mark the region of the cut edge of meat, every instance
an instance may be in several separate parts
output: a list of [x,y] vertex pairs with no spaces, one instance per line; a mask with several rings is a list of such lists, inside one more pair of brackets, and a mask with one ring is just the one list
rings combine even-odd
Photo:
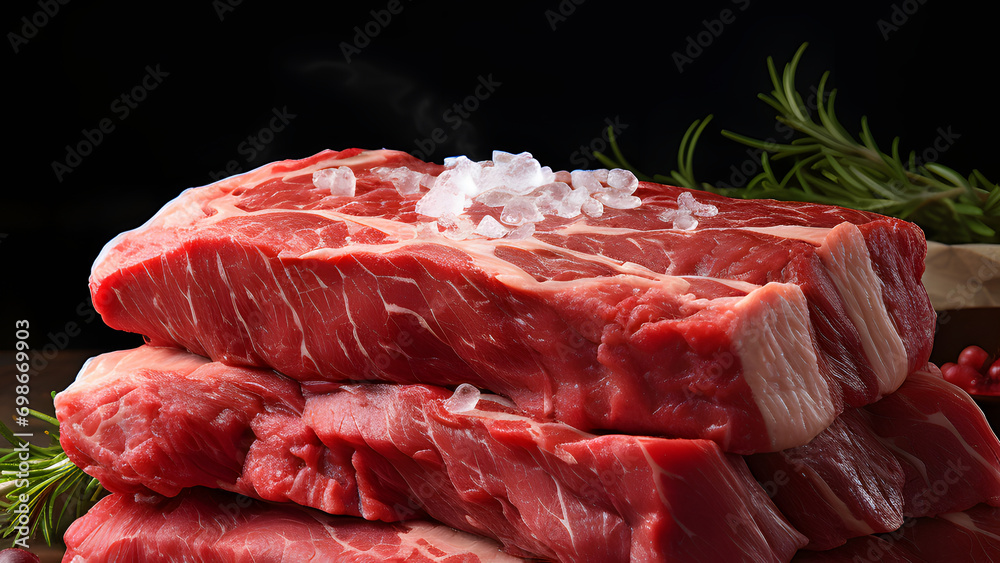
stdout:
[[[148,495],[150,490],[173,496],[193,486],[212,486],[268,500],[284,500],[375,520],[395,521],[427,514],[451,526],[501,540],[513,554],[565,555],[606,543],[625,556],[653,551],[672,554],[682,547],[706,554],[760,553],[761,561],[779,562],[807,541],[783,518],[751,476],[742,457],[724,454],[714,442],[616,435],[592,436],[565,425],[525,417],[504,399],[480,394],[468,385],[457,391],[423,385],[353,384],[309,395],[299,415],[299,385],[271,371],[231,367],[205,360],[191,373],[186,351],[146,347],[111,353],[109,361],[94,360],[89,367],[110,370],[104,379],[93,373],[57,397],[57,413],[65,429],[61,437],[68,455],[117,494]],[[254,442],[207,457],[199,432],[210,425],[214,433],[240,436],[252,426]],[[317,474],[309,472],[318,462],[323,479],[335,479],[340,485],[329,495],[294,495]],[[605,533],[586,531],[586,518],[556,535],[567,512],[605,522]],[[107,454],[91,463],[77,456],[95,448]],[[701,510],[706,503],[727,515],[723,529],[718,516]],[[280,452],[268,459],[255,459],[254,450],[262,448]],[[108,426],[112,438],[104,443],[94,430]],[[289,409],[277,424],[257,423]],[[309,440],[298,439],[293,450],[285,447],[300,434],[308,434]],[[172,358],[178,358],[181,369],[172,377]],[[107,472],[104,464],[129,463]],[[551,553],[542,549],[548,543],[561,548]],[[164,462],[163,452],[172,453],[171,465]],[[215,480],[217,475],[232,475],[230,481]],[[126,401],[118,396],[119,389],[129,394]],[[726,528],[740,533],[730,539]],[[226,390],[236,392],[228,402]]]
[[821,259],[826,266],[846,305],[849,317],[858,331],[865,355],[872,366],[878,380],[881,395],[893,392],[902,384],[908,373],[908,357],[898,330],[893,324],[883,299],[882,283],[873,270],[871,258],[864,237],[857,226],[849,223],[842,223],[831,231],[817,251]]
[[[772,451],[781,450],[807,442],[820,433],[835,419],[839,411],[832,397],[826,378],[820,373],[817,356],[811,341],[802,342],[811,336],[808,305],[800,288],[794,285],[772,282],[744,297],[735,308],[745,311],[746,315],[741,316],[733,340],[744,369],[744,374],[768,431]],[[784,322],[774,322],[776,315]]]

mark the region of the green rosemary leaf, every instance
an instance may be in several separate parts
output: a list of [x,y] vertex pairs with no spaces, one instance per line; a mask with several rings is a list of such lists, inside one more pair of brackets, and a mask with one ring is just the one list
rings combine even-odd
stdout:
[[928,163],[923,167],[927,170],[945,179],[955,186],[968,186],[968,181],[955,171],[945,166],[935,163]]
[[994,230],[980,221],[972,219],[967,221],[967,224],[970,230],[976,234],[986,238],[993,237],[998,233]]
[[[775,143],[722,129],[724,137],[761,151],[761,172],[751,179],[740,195],[749,198],[768,197],[778,199],[817,202],[881,212],[917,222],[931,238],[946,242],[981,242],[1000,243],[1000,188],[975,169],[967,178],[939,162],[917,166],[916,151],[910,151],[903,160],[898,137],[893,138],[888,154],[880,149],[866,116],[861,118],[859,141],[843,127],[835,113],[837,90],[828,88],[829,72],[824,73],[815,91],[816,98],[815,119],[809,116],[795,85],[796,70],[807,44],[803,44],[779,74],[772,58],[767,58],[767,68],[774,89],[769,93],[757,97],[777,112],[776,119],[797,132],[797,137],[785,143]],[[683,143],[687,149],[678,165],[689,187],[712,185],[695,181],[691,167],[693,147]],[[778,162],[787,163],[783,170],[777,169]]]
[[[29,414],[51,425],[51,429],[47,430],[51,443],[48,447],[31,444],[16,436],[4,423],[0,423],[0,435],[13,447],[0,449],[0,510],[0,526],[4,538],[19,532],[17,528],[23,523],[17,521],[25,510],[19,507],[23,504],[27,510],[29,533],[34,536],[40,533],[46,543],[50,545],[59,538],[67,526],[97,502],[106,492],[97,480],[87,475],[69,460],[58,441],[58,422],[54,417],[32,410]],[[29,452],[27,461],[21,458],[25,449]],[[21,503],[22,495],[28,499],[26,503]],[[26,472],[21,463],[27,464]]]

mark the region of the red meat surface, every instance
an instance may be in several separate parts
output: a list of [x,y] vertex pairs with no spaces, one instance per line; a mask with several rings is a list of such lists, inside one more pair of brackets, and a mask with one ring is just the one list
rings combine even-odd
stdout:
[[[899,387],[906,375],[927,362],[934,329],[934,313],[920,282],[926,245],[920,229],[909,223],[869,213],[813,204],[740,200],[643,182],[634,193],[643,203],[637,209],[605,209],[601,217],[548,217],[526,238],[449,237],[432,218],[416,212],[421,194],[400,195],[383,171],[404,168],[440,177],[444,168],[398,152],[352,150],[275,163],[180,195],[144,226],[113,239],[95,263],[90,284],[94,304],[109,327],[144,334],[152,344],[178,346],[227,364],[273,368],[299,381],[374,380],[456,386],[464,382],[509,397],[525,413],[582,429],[713,440],[730,453],[774,451],[805,444],[829,425],[845,406],[864,406]],[[660,216],[677,211],[680,195],[693,193],[699,203],[717,206],[718,213],[688,230],[674,228]],[[349,167],[357,182],[354,196],[337,195],[312,183],[315,171]],[[465,213],[473,221],[501,214],[499,209],[474,202]]]
[[339,514],[359,515],[369,520],[398,521],[428,517],[459,529],[498,540],[511,555],[571,561],[657,561],[690,558],[700,561],[786,561],[807,541],[787,523],[754,480],[741,457],[725,453],[712,441],[612,435],[594,436],[563,424],[526,417],[505,400],[464,386],[455,392],[431,385],[314,384],[303,398],[297,383],[271,371],[229,367],[179,350],[146,346],[135,350],[105,354],[88,363],[74,384],[55,398],[61,443],[71,460],[113,492],[126,496],[175,495],[195,486],[216,487],[268,500],[290,501]]
[[190,489],[173,498],[154,496],[145,498],[116,494],[104,498],[85,515],[73,523],[64,537],[67,547],[63,563],[89,563],[122,562],[170,563],[181,561],[192,563],[298,563],[307,562],[380,563],[515,563],[523,560],[502,553],[493,541],[463,533],[436,523],[421,521],[401,523],[370,522],[357,518],[337,517],[291,504],[270,504],[217,490]]
[[936,375],[923,371],[912,374],[900,389],[871,405],[846,411],[838,420],[809,444],[781,452],[747,456],[748,466],[790,522],[810,539],[809,549],[829,549],[843,544],[848,538],[895,531],[906,523],[906,519],[962,511],[984,502],[1000,507],[1000,443],[982,412],[967,393]]

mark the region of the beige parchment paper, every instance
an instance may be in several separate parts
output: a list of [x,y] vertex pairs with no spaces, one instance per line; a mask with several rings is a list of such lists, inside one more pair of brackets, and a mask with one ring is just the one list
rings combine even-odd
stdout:
[[937,311],[986,307],[1000,307],[1000,245],[990,244],[975,244],[947,245],[929,241],[926,262],[926,269],[922,279],[934,307]]

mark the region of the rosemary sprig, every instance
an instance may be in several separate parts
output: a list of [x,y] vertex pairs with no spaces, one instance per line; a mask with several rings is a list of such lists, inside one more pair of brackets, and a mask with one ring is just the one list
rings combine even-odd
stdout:
[[[912,221],[923,228],[929,239],[947,243],[1000,243],[1000,187],[975,169],[966,177],[939,163],[918,163],[916,153],[911,151],[904,160],[899,151],[899,136],[893,139],[889,153],[883,152],[876,143],[866,117],[861,119],[859,142],[842,126],[835,113],[836,90],[827,91],[828,72],[823,74],[816,91],[816,107],[812,112],[795,87],[795,72],[807,44],[803,44],[779,75],[772,58],[768,58],[767,65],[774,90],[757,97],[777,112],[777,120],[796,132],[797,136],[787,143],[774,143],[723,130],[724,137],[760,150],[761,170],[743,189],[719,188],[695,179],[693,171],[694,146],[712,116],[694,122],[682,138],[679,149],[677,169],[668,176],[653,176],[656,181],[670,181],[688,188],[706,190],[731,196],[815,202],[876,212]],[[616,160],[601,155],[604,165],[631,168],[623,158]],[[622,154],[612,136],[611,146],[616,156]]]
[[[31,415],[52,425],[52,429],[46,431],[50,440],[50,445],[42,447],[29,443],[14,434],[4,423],[0,422],[0,433],[12,447],[0,448],[0,522],[5,539],[15,534],[23,523],[18,520],[23,513],[15,512],[22,504],[27,510],[29,536],[34,537],[39,531],[48,545],[59,539],[70,523],[81,516],[107,493],[96,479],[86,474],[69,460],[59,443],[58,420],[39,411],[29,410]],[[25,504],[21,502],[22,495],[28,500]]]

